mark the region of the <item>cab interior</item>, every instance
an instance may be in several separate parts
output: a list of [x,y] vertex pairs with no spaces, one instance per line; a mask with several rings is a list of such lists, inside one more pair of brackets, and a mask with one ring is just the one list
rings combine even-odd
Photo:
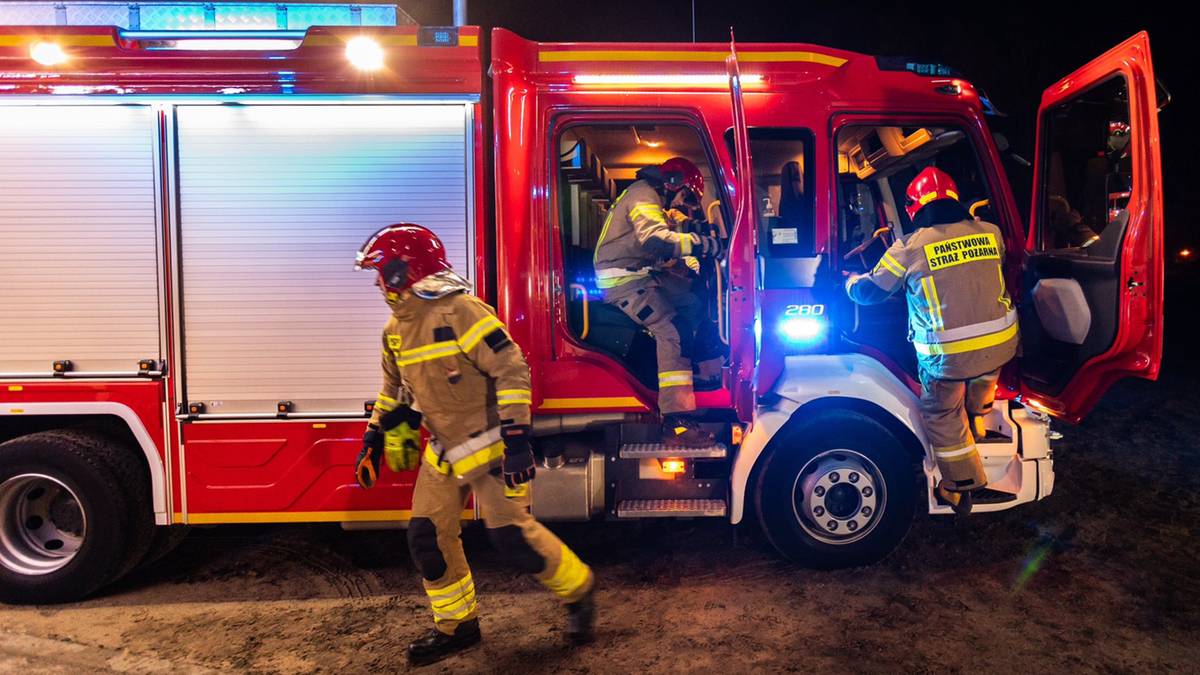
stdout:
[[[624,190],[637,180],[638,171],[677,156],[693,161],[705,178],[705,192],[696,211],[723,229],[724,219],[709,157],[695,129],[680,123],[606,123],[569,125],[558,136],[557,210],[566,299],[566,323],[574,340],[621,362],[643,385],[652,390],[657,387],[657,360],[653,336],[615,307],[604,303],[602,293],[596,286],[593,259],[608,212]],[[698,273],[677,262],[668,264],[669,272],[692,280],[692,290],[701,300],[703,320],[699,339],[722,340],[717,324],[720,317],[719,270],[711,261],[704,261]]]

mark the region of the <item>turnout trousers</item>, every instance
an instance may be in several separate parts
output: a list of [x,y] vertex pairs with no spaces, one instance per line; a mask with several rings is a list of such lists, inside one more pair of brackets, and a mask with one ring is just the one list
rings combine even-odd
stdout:
[[999,369],[965,380],[936,379],[922,369],[920,373],[922,388],[920,407],[925,430],[932,448],[942,477],[949,482],[947,489],[955,491],[966,491],[985,486],[987,480],[973,434],[970,418],[987,414],[993,405]]
[[460,539],[462,510],[468,493],[473,493],[482,514],[490,540],[509,561],[523,571],[533,575],[563,602],[574,602],[587,595],[593,584],[592,571],[566,545],[529,514],[528,483],[508,491],[501,476],[484,473],[468,482],[444,472],[423,460],[414,490],[413,511],[408,531],[408,542],[412,558],[423,577],[423,582],[432,610],[436,629],[451,635],[459,623],[477,617],[476,590]]

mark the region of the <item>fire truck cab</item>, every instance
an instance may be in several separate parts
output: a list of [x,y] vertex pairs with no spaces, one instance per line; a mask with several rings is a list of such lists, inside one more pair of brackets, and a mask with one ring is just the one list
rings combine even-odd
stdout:
[[[351,270],[357,245],[383,224],[407,221],[429,226],[446,242],[452,262],[496,308],[530,363],[538,450],[562,452],[566,466],[537,473],[532,510],[542,520],[711,516],[758,525],[781,554],[808,566],[839,567],[878,561],[902,541],[916,508],[947,515],[931,489],[939,477],[919,422],[915,365],[902,296],[872,308],[853,306],[842,291],[845,274],[869,270],[890,242],[912,231],[900,195],[916,171],[933,164],[954,175],[974,216],[998,224],[1007,238],[1006,282],[1020,309],[1023,355],[1007,368],[982,450],[992,492],[976,512],[1002,510],[1046,497],[1054,488],[1050,416],[1076,422],[1122,376],[1157,377],[1162,345],[1163,231],[1156,93],[1147,35],[1137,35],[1045,90],[1040,111],[1031,217],[1022,223],[986,119],[990,105],[977,89],[944,67],[799,44],[666,44],[536,43],[498,29],[400,26],[226,35],[84,27],[0,27],[0,316],[0,599],[12,602],[60,601],[85,596],[168,550],[186,524],[335,521],[349,527],[402,526],[408,517],[415,473],[387,474],[368,492],[354,484],[352,466],[378,382],[379,333],[387,314],[369,277]],[[600,299],[591,258],[608,209],[641,168],[675,156],[690,158],[705,175],[704,212],[727,252],[695,274],[679,269],[725,357],[718,386],[696,395],[719,445],[671,453],[657,442],[654,337]]]

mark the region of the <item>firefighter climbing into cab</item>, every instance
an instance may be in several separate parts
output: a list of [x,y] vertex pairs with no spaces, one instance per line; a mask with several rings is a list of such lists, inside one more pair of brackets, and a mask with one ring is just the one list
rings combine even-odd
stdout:
[[706,447],[715,443],[713,436],[699,427],[692,413],[696,410],[693,362],[714,361],[715,353],[700,354],[696,348],[702,306],[677,266],[697,268],[696,260],[720,255],[720,241],[712,235],[676,230],[690,220],[704,193],[704,179],[696,164],[677,156],[656,167],[646,167],[638,172],[636,181],[619,196],[606,217],[594,255],[597,284],[603,293],[605,302],[614,305],[653,334],[657,347],[659,406],[663,419],[663,442],[672,447]]
[[942,477],[937,489],[939,497],[960,514],[971,511],[972,494],[985,487],[987,480],[976,444],[988,435],[984,419],[992,406],[1000,368],[1015,356],[1019,340],[1016,313],[1006,289],[1002,265],[1005,252],[1002,234],[996,225],[972,218],[959,201],[957,186],[949,175],[934,167],[926,167],[913,180],[906,190],[906,210],[917,230],[892,245],[869,274],[850,276],[845,287],[852,301],[861,304],[879,303],[903,286],[907,297],[910,338],[917,352],[922,387],[920,405],[924,426]]
[[[383,385],[366,432],[356,468],[356,478],[363,488],[373,487],[384,459],[391,470],[419,469],[408,531],[410,554],[421,574],[432,610],[435,630],[410,645],[408,654],[411,665],[431,664],[477,644],[481,639],[473,581],[460,538],[460,518],[467,494],[473,493],[493,544],[518,568],[533,575],[567,606],[567,636],[575,644],[590,640],[594,615],[592,571],[577,555],[529,514],[529,482],[535,477],[535,461],[531,446],[531,374],[521,351],[490,307],[470,294],[470,284],[450,268],[442,242],[426,228],[406,223],[381,228],[358,252],[356,269],[373,270],[392,314],[383,332],[382,357]],[[421,426],[431,434],[423,452],[419,451]]]

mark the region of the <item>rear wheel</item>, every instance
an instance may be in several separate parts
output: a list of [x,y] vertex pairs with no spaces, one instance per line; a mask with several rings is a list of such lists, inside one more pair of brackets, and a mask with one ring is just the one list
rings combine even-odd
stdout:
[[95,591],[114,577],[124,561],[130,537],[127,526],[130,503],[115,471],[87,444],[60,432],[41,432],[0,443],[0,601],[15,603],[47,603],[77,600]]
[[770,543],[786,557],[806,566],[827,569],[871,564],[883,558],[901,542],[910,527],[916,504],[916,473],[900,442],[884,427],[862,414],[847,411],[827,414],[788,431],[772,451],[758,477],[755,501],[760,523]]

